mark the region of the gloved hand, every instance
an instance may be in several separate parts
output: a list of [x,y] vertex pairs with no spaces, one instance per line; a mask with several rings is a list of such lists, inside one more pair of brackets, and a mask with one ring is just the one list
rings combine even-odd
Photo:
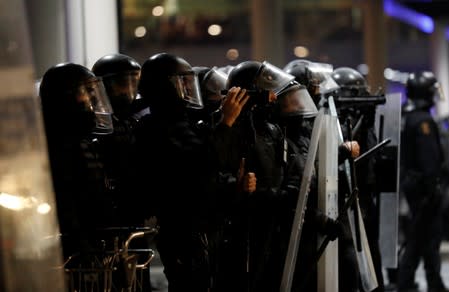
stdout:
[[336,238],[342,236],[344,231],[343,228],[344,228],[342,223],[338,221],[328,217],[326,220],[324,227],[324,233],[329,237],[330,241],[334,241]]

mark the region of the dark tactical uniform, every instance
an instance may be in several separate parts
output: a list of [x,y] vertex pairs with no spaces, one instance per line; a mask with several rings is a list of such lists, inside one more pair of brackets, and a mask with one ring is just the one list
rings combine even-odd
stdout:
[[[40,86],[40,93],[49,154],[49,159],[56,199],[58,216],[61,231],[63,235],[63,250],[66,258],[76,252],[96,250],[101,247],[96,237],[96,232],[110,225],[114,217],[114,210],[112,206],[108,179],[105,174],[103,161],[98,148],[98,142],[91,134],[101,132],[112,132],[112,123],[107,117],[111,115],[112,109],[107,98],[102,82],[88,69],[80,65],[71,63],[61,63],[52,67],[45,73]],[[102,113],[105,118],[101,121],[97,119],[96,113]]]
[[441,281],[440,273],[441,261],[439,253],[439,248],[442,238],[442,220],[441,205],[442,199],[439,188],[439,175],[443,158],[440,146],[439,133],[437,126],[429,112],[417,110],[405,115],[405,127],[401,139],[403,163],[401,188],[405,195],[409,206],[412,223],[411,229],[406,236],[406,247],[399,268],[399,286],[413,283],[415,272],[422,256],[424,261],[427,280],[429,284],[440,285]]
[[114,203],[114,207],[117,215],[114,226],[141,226],[144,222],[136,216],[134,207],[137,203],[139,192],[134,183],[135,169],[132,158],[134,151],[135,136],[133,132],[138,120],[132,116],[133,112],[133,104],[136,100],[137,96],[137,88],[141,66],[136,60],[129,56],[122,54],[116,53],[103,56],[97,60],[91,69],[96,75],[102,78],[109,99],[114,111],[112,117],[114,131],[109,135],[97,135],[101,145],[101,150],[105,160],[105,166],[109,181],[109,185],[113,195]]
[[[378,195],[376,189],[376,179],[375,170],[376,160],[374,155],[361,161],[355,165],[355,174],[358,191],[358,198],[369,246],[378,284],[378,286],[374,291],[384,291],[384,287],[380,252],[378,238],[379,219],[378,218]],[[338,108],[344,139],[358,141],[360,148],[360,152],[363,153],[367,151],[377,144],[377,139],[374,127],[375,105],[368,105],[346,106],[342,104]],[[340,244],[341,255],[340,259],[341,263],[341,272],[340,289],[347,291],[355,291],[357,290],[355,281],[359,282],[360,277],[355,256],[354,246],[347,215],[346,214],[343,218],[347,227],[345,234],[341,239]],[[355,69],[348,67],[341,67],[333,70],[332,77],[340,87],[335,94],[340,97],[369,97],[368,85],[364,77]],[[349,195],[346,178],[344,178],[344,174],[340,171],[342,176],[339,180],[339,190],[344,190],[340,192],[339,201],[340,206],[344,206],[345,195]],[[362,117],[360,126],[352,132],[353,137],[348,137],[348,121],[354,128]],[[343,289],[342,285],[351,285]]]
[[[280,265],[273,263],[277,260],[279,244],[274,243],[279,239],[277,227],[278,199],[283,178],[284,163],[282,159],[283,143],[283,134],[279,127],[267,121],[268,97],[257,94],[250,98],[243,108],[241,114],[232,128],[228,129],[228,138],[221,142],[219,169],[224,172],[233,174],[237,178],[239,171],[245,173],[254,172],[257,180],[256,191],[250,194],[243,191],[238,187],[229,194],[230,206],[226,215],[229,223],[224,233],[223,254],[218,273],[221,277],[218,285],[220,291],[272,291],[279,288],[279,273],[276,268]],[[256,86],[256,80],[260,75],[263,79],[264,74],[256,75],[262,71],[262,63],[254,61],[246,61],[233,68],[228,77],[227,88],[236,87],[248,89],[267,89]],[[244,169],[240,169],[242,161],[244,158]]]
[[112,199],[113,199],[116,216],[113,227],[133,227],[142,226],[144,222],[142,218],[137,215],[135,207],[138,203],[140,191],[135,184],[135,175],[136,169],[134,163],[133,157],[135,150],[135,140],[134,131],[138,121],[132,117],[124,118],[119,118],[113,114],[112,118],[114,131],[111,135],[101,135],[97,136],[99,143],[98,147],[104,159],[104,164]]
[[142,191],[136,211],[144,218],[156,215],[160,229],[155,241],[164,267],[164,273],[168,281],[170,292],[180,291],[205,292],[211,288],[211,279],[208,255],[208,244],[206,236],[210,222],[208,216],[213,212],[214,194],[209,188],[214,182],[213,160],[208,158],[209,148],[202,135],[197,133],[194,125],[187,115],[188,108],[200,108],[202,97],[195,95],[196,78],[190,65],[180,57],[165,53],[159,53],[147,59],[142,66],[141,80],[139,88],[143,101],[151,107],[151,113],[140,119],[135,132],[136,142],[136,160],[137,174],[136,181]]
[[440,187],[440,177],[442,165],[444,161],[441,147],[439,130],[430,112],[436,92],[436,80],[432,73],[428,72],[411,73],[407,83],[407,96],[414,105],[414,109],[404,115],[405,120],[401,136],[401,190],[405,196],[409,207],[411,219],[411,226],[406,235],[405,249],[400,261],[398,273],[398,291],[410,291],[406,289],[413,288],[415,273],[421,258],[424,262],[424,267],[428,287],[428,291],[448,291],[444,287],[440,273],[441,261],[439,251],[442,238],[442,193]]
[[[231,173],[237,173],[244,157],[244,173],[253,172],[257,180],[257,184],[255,192],[249,194],[238,190],[230,197],[235,204],[228,213],[230,223],[225,238],[227,245],[226,255],[227,263],[223,263],[225,278],[238,279],[224,287],[219,287],[227,291],[274,291],[279,290],[284,263],[287,243],[285,239],[291,231],[284,224],[290,217],[286,215],[291,208],[288,202],[293,202],[296,197],[299,183],[297,178],[292,180],[296,184],[289,188],[289,184],[285,180],[285,171],[287,163],[284,134],[279,125],[270,122],[273,107],[270,99],[272,92],[279,96],[285,91],[291,90],[290,98],[300,97],[295,94],[300,86],[293,82],[294,76],[288,74],[266,62],[246,61],[233,68],[228,77],[228,88],[235,86],[254,91],[245,105],[237,122],[232,128],[230,143],[222,142],[223,148],[222,159],[220,163],[222,169]],[[316,109],[309,95],[308,97],[311,105]],[[293,104],[302,105],[295,98]]]
[[225,235],[226,244],[223,251],[226,255],[221,263],[228,282],[221,285],[231,285],[228,289],[222,286],[223,291],[246,291],[249,280],[250,291],[272,291],[280,285],[270,286],[280,282],[273,279],[280,279],[279,266],[279,237],[278,221],[279,211],[279,200],[282,195],[281,189],[284,165],[282,160],[283,142],[283,136],[279,127],[262,121],[254,122],[254,129],[249,132],[245,125],[246,121],[241,120],[234,125],[232,143],[222,157],[227,162],[221,167],[232,173],[237,173],[242,157],[245,157],[245,172],[256,172],[257,184],[256,192],[249,194],[239,191],[233,195],[230,195],[231,205],[228,211],[229,225]]
[[99,152],[99,144],[97,139],[87,137],[80,140],[73,140],[69,137],[60,137],[55,141],[49,138],[49,156],[58,210],[60,226],[63,237],[63,247],[66,258],[76,252],[94,250],[99,251],[102,247],[96,233],[105,228],[111,226],[115,219],[115,209],[109,182],[105,172],[104,165]]

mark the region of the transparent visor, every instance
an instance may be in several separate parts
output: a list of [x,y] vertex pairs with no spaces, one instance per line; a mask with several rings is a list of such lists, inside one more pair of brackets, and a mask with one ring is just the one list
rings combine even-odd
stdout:
[[280,107],[281,116],[287,117],[290,116],[302,116],[306,118],[313,117],[317,115],[318,111],[306,87],[302,85],[298,84],[291,86],[285,90],[278,96],[278,100]]
[[197,75],[193,72],[187,72],[182,74],[171,76],[170,80],[174,85],[176,89],[178,96],[188,103],[188,107],[200,109],[203,108],[203,104],[201,96],[199,83]]
[[217,101],[222,99],[224,97],[220,94],[222,90],[226,89],[227,78],[227,74],[214,68],[212,68],[206,75],[203,82],[202,83],[204,87],[205,91],[208,94],[207,99]]
[[87,82],[83,84],[78,87],[78,91],[77,98],[78,102],[84,103],[86,107],[94,112],[96,117],[96,124],[93,130],[93,134],[109,134],[113,132],[112,115],[113,111],[107,95],[105,88],[101,79],[99,78],[92,78]]
[[256,87],[260,89],[273,91],[277,96],[288,84],[296,78],[294,76],[287,73],[280,68],[273,65],[266,61],[264,61],[261,66],[256,77],[255,82]]
[[310,79],[309,84],[313,86],[318,88],[318,94],[326,94],[333,91],[339,89],[339,85],[335,82],[331,75],[333,71],[333,65],[325,63],[314,62],[309,64],[307,68],[310,73]]
[[127,100],[130,103],[136,98],[137,94],[137,90],[139,78],[139,72],[131,71],[124,74],[107,75],[103,77],[103,82],[107,93],[110,98],[113,99],[117,97],[123,100]]

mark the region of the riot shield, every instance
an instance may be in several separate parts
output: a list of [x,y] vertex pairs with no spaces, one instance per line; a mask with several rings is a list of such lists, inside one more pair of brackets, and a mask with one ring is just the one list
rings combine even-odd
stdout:
[[[354,171],[354,165],[350,165],[349,160],[345,160],[343,167],[348,184],[349,190],[351,193],[350,199],[354,201],[348,206],[352,206],[345,210],[341,210],[341,212],[347,212],[351,232],[354,244],[358,267],[360,275],[361,284],[365,291],[371,291],[378,287],[378,282],[376,276],[366,233],[362,217],[358,198],[358,194],[354,194],[353,183],[354,185],[353,176],[349,173]],[[337,116],[334,100],[331,95],[328,99],[329,110],[332,116]],[[337,119],[338,126],[337,130],[339,135],[339,144],[343,142],[343,135]],[[346,199],[347,204],[349,199]]]
[[[297,258],[297,254],[308,197],[309,188],[314,168],[314,163],[317,152],[319,156],[318,175],[318,207],[330,218],[337,219],[338,211],[338,120],[335,116],[331,116],[324,113],[325,108],[322,108],[315,120],[308,152],[305,168],[303,173],[297,205],[283,274],[280,291],[285,292],[291,291],[292,279]],[[324,237],[319,239],[324,252],[318,252],[316,259],[318,263],[314,262],[310,269],[310,273],[317,268],[318,276],[317,283],[318,291],[334,291],[338,284],[338,241],[330,242],[328,238]],[[305,276],[308,280],[310,274]]]
[[401,93],[395,93],[386,95],[386,104],[377,106],[375,126],[378,131],[377,135],[380,140],[389,138],[391,141],[376,158],[376,177],[379,195],[379,243],[383,267],[390,268],[396,268],[398,261],[398,232],[399,210],[399,172],[401,112]]
[[0,63],[0,78],[2,86],[0,88],[0,226],[0,291],[7,292],[38,291],[65,291],[65,286],[62,265],[62,256],[54,195],[52,187],[43,126],[39,103],[37,99],[31,55],[29,35],[27,30],[25,5],[22,0],[10,1],[2,0],[0,12],[0,41],[2,45]]
[[315,119],[312,134],[305,166],[301,182],[300,189],[294,216],[287,254],[284,266],[281,282],[280,292],[290,292],[291,289],[299,245],[301,236],[302,228],[307,202],[309,190],[314,168],[315,159],[318,147],[318,142],[320,138],[324,117],[324,109],[321,109]]
[[[318,170],[318,208],[329,217],[336,220],[338,216],[338,129],[338,121],[337,116],[325,115],[319,146],[319,150],[318,155],[319,159]],[[338,286],[338,274],[339,270],[338,261],[338,240],[329,242],[325,250],[319,260],[317,266],[317,291],[334,291]],[[323,243],[324,237],[318,238],[318,247]]]

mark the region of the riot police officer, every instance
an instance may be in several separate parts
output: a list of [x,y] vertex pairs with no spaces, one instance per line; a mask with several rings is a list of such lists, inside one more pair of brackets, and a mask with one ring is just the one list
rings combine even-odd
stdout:
[[442,238],[442,213],[441,209],[442,195],[440,187],[440,179],[443,156],[440,141],[439,131],[431,113],[431,109],[434,105],[434,99],[439,96],[440,91],[439,84],[433,73],[426,71],[410,73],[406,83],[406,94],[412,105],[411,110],[404,114],[404,123],[401,138],[401,180],[400,187],[406,198],[409,207],[412,224],[406,235],[405,249],[399,264],[398,277],[398,291],[415,291],[414,279],[416,270],[421,259],[423,259],[428,291],[449,291],[445,288],[440,274],[441,262],[439,251]]
[[225,241],[227,245],[222,252],[221,273],[225,280],[221,282],[220,291],[274,291],[280,287],[280,279],[282,268],[282,260],[279,242],[279,206],[281,198],[286,195],[282,189],[283,173],[286,162],[283,158],[283,134],[278,125],[269,122],[273,103],[276,99],[276,95],[295,78],[267,62],[261,62],[250,60],[241,63],[234,67],[228,75],[227,88],[238,87],[249,99],[231,130],[231,139],[221,145],[223,149],[220,156],[220,170],[232,173],[238,178],[238,173],[251,173],[255,176],[257,183],[255,191],[249,192],[238,188],[229,195],[231,204],[227,213],[229,225],[225,233]]
[[107,184],[108,179],[104,170],[104,163],[98,150],[98,141],[92,134],[111,133],[113,129],[111,116],[112,108],[109,102],[101,79],[97,78],[92,71],[81,65],[73,63],[60,63],[48,69],[45,73],[40,84],[39,94],[41,103],[49,153],[49,159],[57,205],[58,217],[63,238],[63,247],[65,258],[79,251],[88,251],[99,247],[94,234],[100,229],[110,226],[115,216],[110,196],[110,190]]
[[[296,188],[295,192],[288,192],[292,195],[285,201],[283,217],[285,221],[282,225],[284,240],[288,243],[292,228],[292,224],[297,198],[308,153],[313,122],[317,113],[317,109],[310,95],[310,89],[293,80],[277,97],[277,108],[274,120],[284,129],[288,158],[284,182],[287,189]],[[317,263],[318,235],[327,236],[331,241],[342,235],[343,224],[327,216],[318,208],[317,177],[313,174],[310,187],[300,244],[298,254],[300,265],[297,265],[292,285],[292,291],[316,291],[316,277],[315,268]],[[358,143],[354,141],[347,141],[339,145],[338,161],[342,161],[350,156],[357,157],[359,153]],[[302,81],[309,85],[309,79],[312,75],[302,76]],[[320,90],[313,90],[314,95],[320,95]]]
[[135,188],[134,179],[134,168],[131,157],[135,141],[133,130],[138,120],[133,117],[135,103],[137,96],[137,87],[140,76],[141,65],[133,58],[127,55],[116,53],[106,55],[98,59],[92,67],[92,71],[96,76],[101,77],[113,110],[112,118],[114,130],[111,135],[102,135],[98,137],[105,159],[106,168],[113,193],[118,217],[115,223],[120,226],[138,226],[144,224],[134,217],[134,211],[132,208],[133,201],[137,199],[139,190]]
[[[353,68],[347,67],[340,67],[333,70],[331,75],[335,82],[339,85],[339,89],[335,93],[337,101],[337,107],[340,121],[343,126],[349,123],[354,127],[353,136],[348,138],[358,141],[361,153],[365,152],[377,144],[377,137],[375,133],[374,123],[376,107],[375,104],[359,104],[361,105],[338,103],[338,97],[350,98],[365,97],[370,96],[369,87],[365,79],[362,74]],[[374,155],[367,160],[357,164],[355,169],[356,173],[360,206],[367,234],[368,241],[376,275],[378,286],[375,291],[384,291],[382,268],[378,238],[379,240],[378,229],[379,223],[377,202],[379,201],[376,185],[375,166],[376,160]],[[343,239],[342,237],[342,247],[346,239],[348,242],[348,246],[353,245],[348,241],[352,240],[350,235]],[[344,135],[348,135],[347,127],[343,127],[343,131]],[[348,249],[346,259],[353,258]]]
[[[285,140],[287,144],[287,153],[288,157],[284,182],[285,188],[290,189],[289,198],[283,202],[282,208],[284,212],[280,214],[281,245],[283,250],[287,251],[290,238],[292,231],[293,219],[295,214],[300,187],[308,153],[310,141],[310,129],[304,126],[304,118],[313,118],[317,113],[316,107],[305,86],[301,85],[294,81],[284,90],[279,94],[277,102],[278,107],[276,116],[276,120],[282,128],[285,134]],[[298,257],[292,284],[292,291],[317,291],[316,284],[317,280],[315,271],[309,275],[309,270],[314,269],[319,234],[325,235],[327,233],[332,236],[332,241],[337,237],[339,227],[338,223],[328,217],[318,209],[317,178],[314,173],[311,182],[304,221],[302,228],[300,244],[298,248]]]
[[[215,159],[210,155],[211,145],[197,130],[195,123],[189,116],[189,112],[203,107],[197,76],[188,62],[179,56],[163,52],[151,56],[142,65],[140,82],[138,88],[143,100],[151,109],[151,114],[145,116],[140,119],[136,129],[136,148],[138,173],[137,182],[143,191],[137,207],[143,216],[156,215],[160,229],[156,239],[157,248],[164,266],[164,272],[167,278],[170,292],[185,291],[207,291],[212,287],[208,251],[207,231],[212,228],[210,219],[214,214],[216,203],[216,168]],[[236,90],[232,89],[226,98],[227,102],[223,106],[224,117],[223,123],[231,127],[247,99]]]

